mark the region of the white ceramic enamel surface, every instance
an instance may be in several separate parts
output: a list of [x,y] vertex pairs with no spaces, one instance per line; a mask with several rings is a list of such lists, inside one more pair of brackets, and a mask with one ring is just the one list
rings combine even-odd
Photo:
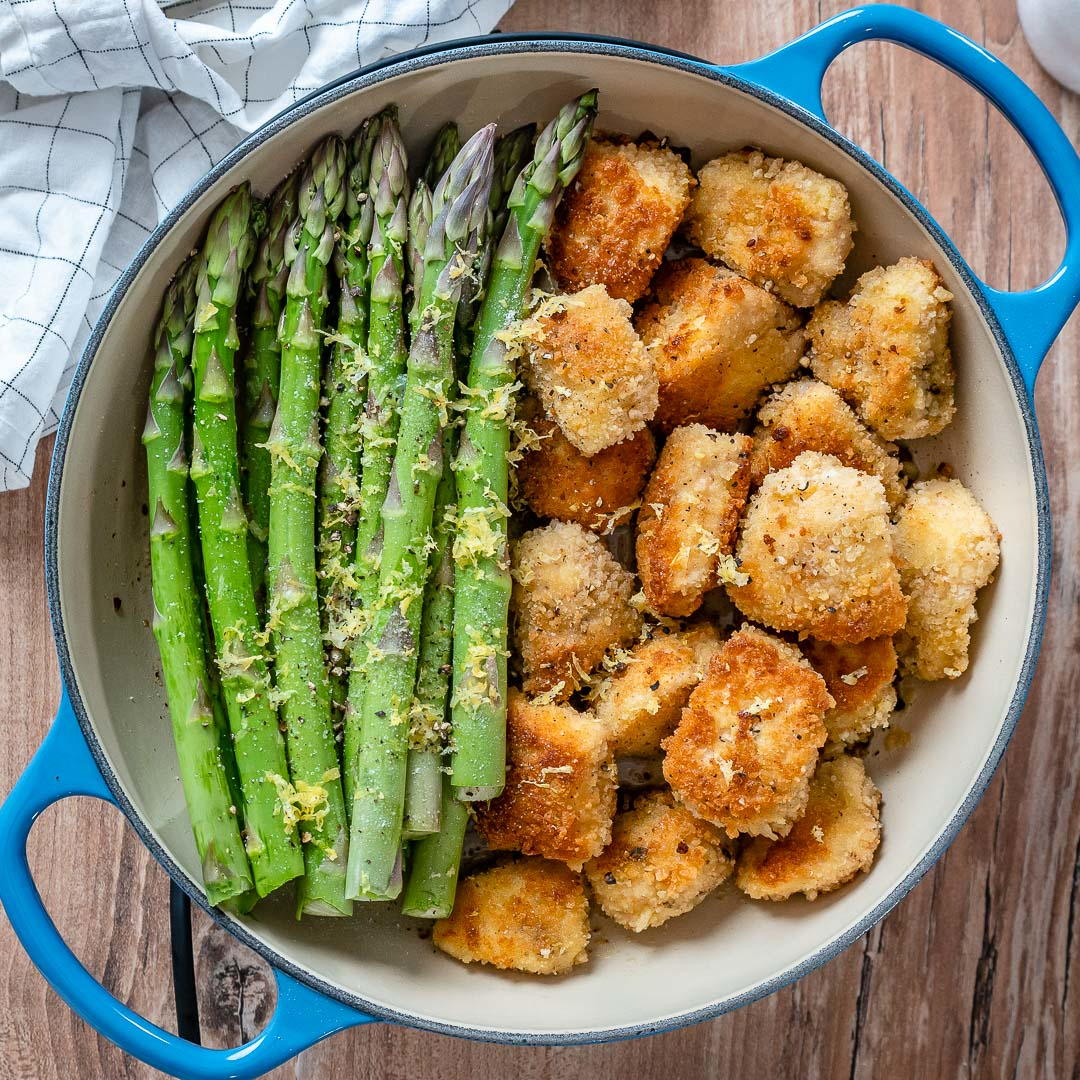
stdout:
[[111,320],[79,399],[63,464],[56,535],[61,633],[85,713],[125,796],[167,858],[197,882],[199,867],[186,819],[149,622],[150,606],[141,432],[149,372],[148,340],[163,286],[198,238],[210,210],[231,185],[244,177],[264,193],[324,134],[350,131],[367,115],[396,100],[410,150],[420,151],[441,121],[455,116],[466,133],[494,119],[505,129],[549,116],[564,100],[594,84],[601,89],[600,127],[635,134],[647,128],[693,148],[698,164],[721,151],[751,143],[802,161],[847,184],[859,230],[847,277],[908,254],[932,258],[955,296],[953,342],[959,377],[957,419],[942,437],[917,444],[921,464],[948,460],[987,508],[1003,534],[1001,572],[981,601],[970,672],[956,683],[925,688],[897,723],[913,736],[906,747],[870,756],[866,764],[883,794],[884,843],[870,874],[816,903],[755,904],[727,889],[665,927],[635,937],[604,921],[590,964],[568,977],[547,980],[464,967],[440,955],[387,905],[363,907],[353,920],[293,920],[289,906],[280,903],[242,926],[287,964],[376,1011],[434,1027],[509,1038],[581,1039],[643,1029],[733,1003],[798,971],[799,965],[885,904],[956,820],[999,740],[1033,630],[1038,556],[1037,487],[1024,417],[998,345],[971,292],[931,234],[902,202],[850,155],[776,107],[706,76],[640,58],[543,51],[434,64],[349,93],[275,134],[192,206],[169,238],[152,253]]

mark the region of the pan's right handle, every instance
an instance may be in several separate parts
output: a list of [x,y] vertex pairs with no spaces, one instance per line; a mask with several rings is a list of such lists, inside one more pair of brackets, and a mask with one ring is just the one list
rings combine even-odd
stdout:
[[93,1028],[125,1051],[165,1073],[188,1080],[246,1080],[265,1073],[329,1035],[349,1027],[371,1022],[374,1018],[323,995],[276,969],[277,1006],[266,1028],[250,1042],[232,1049],[212,1050],[188,1042],[145,1020],[117,999],[91,976],[66,944],[46,910],[31,875],[26,850],[29,832],[38,815],[53,803],[73,795],[95,797],[116,805],[83,737],[66,693],[49,733],[0,810],[0,901],[31,960],[61,998]]

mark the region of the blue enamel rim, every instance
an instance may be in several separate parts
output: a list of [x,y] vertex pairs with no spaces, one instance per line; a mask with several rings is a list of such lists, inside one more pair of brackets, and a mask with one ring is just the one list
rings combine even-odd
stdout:
[[[737,74],[739,69],[723,70],[684,54],[629,41],[568,35],[522,35],[468,40],[417,51],[359,72],[300,102],[248,138],[203,178],[155,231],[117,283],[78,366],[57,435],[47,495],[45,557],[49,605],[64,684],[82,735],[115,803],[168,874],[214,920],[297,982],[355,1010],[333,1024],[312,1022],[311,1043],[335,1030],[376,1017],[450,1035],[514,1044],[566,1045],[616,1040],[657,1033],[707,1020],[773,993],[827,962],[867,931],[902,899],[944,852],[981,797],[1014,730],[1033,677],[1045,617],[1050,571],[1050,518],[1045,467],[1034,414],[1021,369],[986,292],[948,237],[909,192],[863,151],[832,129],[820,114],[820,98],[804,107]],[[996,741],[971,791],[920,861],[891,892],[864,917],[795,966],[741,994],[697,1010],[645,1024],[594,1031],[555,1033],[519,1033],[443,1024],[374,1005],[328,983],[273,951],[238,923],[209,906],[200,887],[166,854],[131,804],[106,759],[77,689],[65,631],[58,582],[57,524],[63,471],[76,405],[109,321],[149,256],[204,191],[276,133],[320,107],[393,76],[437,65],[499,53],[571,52],[622,57],[697,75],[750,95],[816,132],[849,156],[892,193],[923,226],[964,283],[990,329],[1010,377],[1027,435],[1038,516],[1038,550],[1033,618],[1017,683]],[[313,1016],[319,997],[312,995],[295,1006],[294,1023],[300,1025]],[[149,1048],[132,1040],[124,1047],[136,1054]],[[903,13],[945,31],[944,27],[909,11]],[[256,1075],[240,1068],[220,1075]],[[768,58],[743,66],[748,74]],[[193,1068],[190,1075],[219,1075]],[[284,1058],[262,1061],[264,1069]]]

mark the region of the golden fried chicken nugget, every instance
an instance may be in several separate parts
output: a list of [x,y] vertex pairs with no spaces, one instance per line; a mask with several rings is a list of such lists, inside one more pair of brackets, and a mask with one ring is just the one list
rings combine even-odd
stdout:
[[843,464],[878,477],[882,481],[891,511],[895,510],[904,499],[906,492],[895,447],[868,430],[834,389],[812,378],[805,378],[788,384],[768,398],[758,412],[751,463],[751,485],[757,487],[768,473],[788,466],[806,449],[834,456]]
[[852,247],[853,224],[847,191],[840,182],[817,173],[799,162],[766,157],[760,150],[749,149],[727,153],[702,167],[688,216],[688,234],[704,251],[798,307],[814,307],[843,268]]
[[676,731],[664,741],[663,773],[677,799],[696,815],[722,828],[732,837],[742,833],[773,837],[784,834],[806,806],[809,780],[827,735],[822,715],[834,704],[823,681],[795,646],[748,625],[733,635],[713,658],[705,678],[692,693]]
[[634,933],[660,925],[674,917],[687,913],[731,875],[735,863],[728,851],[728,841],[721,831],[676,803],[669,792],[654,792],[638,797],[632,809],[615,817],[611,842],[601,855],[586,864],[585,873],[594,896],[606,915]]
[[852,644],[894,633],[904,625],[908,604],[901,591],[885,494],[880,480],[839,463],[835,457],[806,450],[789,467],[767,475],[748,504],[735,554],[742,572],[750,577],[746,585],[728,584],[729,597],[747,617],[775,629],[809,635],[824,641]]
[[835,706],[826,713],[824,719],[829,738],[826,750],[830,755],[839,752],[847,746],[866,738],[874,729],[887,727],[898,702],[893,682],[897,666],[897,658],[892,637],[870,639],[855,645],[840,645],[808,639],[801,643],[802,652],[825,681],[828,691],[835,701]]
[[638,517],[636,551],[638,571],[650,610],[672,616],[686,616],[697,610],[705,593],[717,585],[734,546],[736,529],[746,501],[750,480],[750,436],[721,434],[700,424],[677,428],[667,440],[646,489]]
[[908,257],[887,268],[874,268],[860,277],[847,303],[828,301],[816,308],[807,327],[810,366],[817,377],[835,388],[873,430],[886,439],[912,439],[938,434],[953,418],[955,375],[948,341],[952,298],[931,261]]
[[796,822],[787,836],[779,840],[756,838],[741,851],[736,868],[736,884],[753,899],[780,901],[802,891],[809,901],[844,884],[871,865],[880,842],[879,810],[881,797],[860,760],[846,755],[821,763],[810,784],[809,798],[804,815]]
[[719,633],[713,626],[703,623],[681,631],[667,632],[659,628],[654,637],[634,647],[617,671],[596,686],[594,693],[596,718],[606,731],[615,755],[647,758],[660,756],[662,740],[674,731],[691,692],[704,676],[712,657],[722,647]]
[[632,309],[625,301],[611,298],[600,284],[573,294],[548,298],[522,326],[521,334],[527,348],[527,362],[522,365],[522,375],[540,401],[547,415],[555,420],[569,441],[585,455],[593,455],[632,436],[654,417],[658,399],[658,381],[653,361],[631,323]]
[[524,691],[531,696],[549,692],[554,700],[564,700],[578,689],[610,648],[621,648],[638,639],[642,625],[641,613],[630,603],[635,591],[635,578],[614,559],[599,538],[576,524],[555,522],[525,534],[513,547],[512,570],[514,577],[511,611],[513,639],[521,664]]
[[910,601],[907,623],[897,642],[905,668],[924,680],[959,677],[967,668],[971,625],[978,617],[974,606],[978,591],[991,581],[1000,559],[1000,532],[972,494],[956,479],[932,479],[914,485],[897,518],[895,541],[901,584]]
[[690,191],[695,182],[689,168],[676,153],[656,143],[635,144],[594,138],[589,145],[577,177],[560,201],[552,231],[546,245],[548,265],[562,289],[572,292],[597,283],[606,287],[609,294],[632,303],[644,294],[690,201]]
[[435,923],[432,942],[442,951],[466,964],[476,962],[535,974],[560,975],[587,961],[591,934],[588,919],[588,902],[580,875],[559,862],[530,858],[504,863],[461,880],[452,915]]
[[636,324],[654,362],[659,381],[659,405],[655,417],[657,425],[668,432],[681,425],[699,422],[718,430],[730,431],[755,407],[762,392],[772,383],[784,381],[795,373],[806,344],[799,316],[774,296],[728,270],[696,257],[665,264],[655,280],[655,300],[640,313]]
[[605,730],[595,719],[568,706],[533,702],[514,689],[508,697],[507,736],[508,771],[504,791],[496,800],[476,804],[476,826],[491,849],[512,850],[559,860],[578,870],[586,860],[599,854],[610,840],[612,819],[616,808],[616,771]]

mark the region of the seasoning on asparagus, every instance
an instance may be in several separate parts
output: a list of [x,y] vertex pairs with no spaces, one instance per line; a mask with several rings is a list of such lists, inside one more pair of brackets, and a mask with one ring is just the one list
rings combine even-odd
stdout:
[[579,170],[596,112],[597,91],[590,91],[566,106],[539,136],[532,160],[518,176],[507,201],[509,216],[492,264],[472,348],[466,416],[457,462],[458,526],[454,548],[455,572],[452,714],[454,737],[453,782],[463,799],[494,798],[503,789],[505,773],[507,622],[511,584],[507,548],[509,427],[513,411],[514,366],[506,338],[512,325],[522,317],[541,242],[549,230],[559,198]]
[[194,426],[190,475],[195,484],[206,587],[222,685],[243,797],[245,844],[260,897],[303,873],[303,859],[294,830],[290,829],[273,777],[287,776],[285,745],[278,723],[248,559],[248,525],[240,494],[234,383],[237,345],[236,306],[244,273],[250,262],[255,242],[252,197],[246,183],[229,194],[212,216],[199,265],[193,351],[194,393]]
[[417,646],[430,553],[432,520],[436,491],[443,469],[443,432],[450,423],[454,368],[453,331],[462,275],[468,268],[484,224],[491,177],[494,124],[478,131],[465,145],[432,194],[433,216],[425,247],[419,325],[409,353],[408,378],[391,480],[382,509],[379,591],[370,636],[370,649],[379,659],[369,668],[361,719],[362,742],[357,760],[351,826],[347,896],[372,899],[391,898],[391,875],[400,850],[408,741],[408,720],[417,669]]

